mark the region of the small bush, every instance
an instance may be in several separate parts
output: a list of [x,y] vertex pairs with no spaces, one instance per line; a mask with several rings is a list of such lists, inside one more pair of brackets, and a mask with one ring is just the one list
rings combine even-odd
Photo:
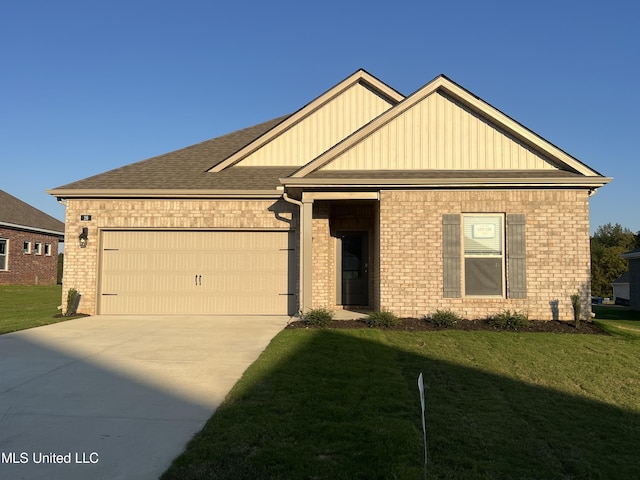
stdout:
[[67,301],[65,315],[70,316],[75,315],[76,311],[78,307],[79,298],[79,294],[77,290],[73,288],[68,290]]
[[580,324],[581,308],[581,298],[579,294],[574,294],[570,296],[572,304],[573,310],[573,314],[576,328],[579,328]]
[[493,316],[489,321],[490,325],[496,328],[506,330],[516,330],[528,326],[529,322],[528,316],[526,313],[514,311],[506,310]]
[[427,321],[434,324],[438,326],[445,326],[449,327],[454,325],[463,318],[458,314],[450,310],[437,310],[429,317],[427,317]]
[[398,324],[399,320],[396,315],[389,311],[384,310],[382,311],[371,312],[364,320],[367,325],[372,328],[381,328],[390,327]]
[[334,316],[334,312],[326,308],[315,308],[309,310],[305,313],[301,317],[304,324],[308,326],[328,327]]

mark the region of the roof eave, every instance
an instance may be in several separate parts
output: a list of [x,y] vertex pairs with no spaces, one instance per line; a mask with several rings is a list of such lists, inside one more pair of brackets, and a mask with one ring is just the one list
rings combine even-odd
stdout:
[[373,186],[390,187],[407,187],[414,188],[418,187],[441,188],[463,188],[467,187],[480,188],[522,188],[551,187],[582,188],[597,189],[610,182],[611,178],[604,177],[558,178],[529,178],[525,180],[521,178],[454,178],[444,179],[422,178],[405,179],[391,178],[383,179],[375,178],[348,178],[344,179],[296,177],[279,179],[285,187],[335,187],[339,188],[350,187],[369,187]]
[[52,230],[36,227],[0,221],[0,226],[9,228],[41,233],[56,236],[64,237],[64,231],[58,231]]
[[277,198],[282,194],[280,186],[279,189],[251,190],[229,190],[213,189],[209,190],[179,189],[164,190],[150,189],[138,189],[134,190],[128,189],[57,189],[46,191],[51,195],[55,196],[60,199],[81,198],[193,198],[202,199],[225,198]]

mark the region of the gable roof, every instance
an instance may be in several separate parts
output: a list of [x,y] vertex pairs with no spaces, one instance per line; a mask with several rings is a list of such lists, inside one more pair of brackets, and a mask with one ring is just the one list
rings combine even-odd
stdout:
[[628,284],[630,281],[630,273],[627,269],[621,276],[616,279],[611,283],[612,285],[623,284]]
[[[141,197],[275,197],[281,195],[283,188],[313,186],[328,188],[374,188],[378,186],[434,187],[453,188],[471,186],[486,188],[501,187],[574,187],[595,189],[611,181],[441,74],[407,98],[363,70],[359,70],[294,113],[169,153],[125,166],[53,189],[48,192],[62,198]],[[467,137],[475,138],[478,144],[492,146],[485,154],[487,162],[469,161],[472,141]],[[453,145],[454,154],[442,155],[442,144],[446,149],[454,138],[468,143]],[[354,160],[356,151],[364,152],[368,163],[360,164]],[[363,109],[368,113],[355,113],[356,121],[350,118],[351,113]],[[466,125],[463,132],[456,122]],[[428,121],[419,122],[426,113]]]
[[[279,155],[278,162],[298,166],[305,164],[386,110],[398,104],[405,97],[364,70],[360,69],[304,106],[286,119],[215,166],[209,171],[216,172],[244,162],[251,156],[264,149],[286,136],[293,137],[290,141],[295,145],[295,158],[282,154],[283,147],[276,146]],[[326,120],[322,118],[322,114],[332,116],[334,121],[331,128],[326,128]],[[305,153],[309,158],[300,157],[300,144],[308,145]],[[320,117],[319,123],[313,123],[314,117]],[[357,102],[358,108],[348,108]],[[307,141],[300,141],[300,136],[305,136]],[[377,100],[376,106],[370,105]],[[313,136],[311,140],[309,133]],[[340,124],[340,128],[335,124]]]
[[205,191],[212,193],[231,190],[248,190],[257,193],[272,192],[279,183],[277,178],[288,175],[296,168],[288,167],[229,169],[214,175],[206,172],[208,170],[289,117],[284,116],[175,151],[125,166],[49,190],[50,194],[62,197],[80,197],[88,195],[121,196],[129,196],[134,192],[140,195],[151,194],[170,197],[179,194],[190,195]]
[[64,235],[64,223],[37,209],[4,191],[0,190],[0,226],[25,230],[35,231],[57,235],[61,236]]
[[[440,75],[408,97],[394,108],[385,112],[360,130],[296,171],[291,177],[300,178],[327,167],[364,142],[369,141],[386,126],[427,99],[433,98],[437,93],[449,99],[478,118],[496,129],[498,133],[516,141],[526,150],[531,150],[534,157],[539,157],[538,162],[527,162],[536,167],[534,170],[543,169],[545,163],[552,168],[574,172],[589,177],[602,177],[599,173],[584,164],[460,86],[443,75]],[[431,125],[426,121],[420,125],[420,135],[428,128],[441,136],[445,136],[445,130],[449,125]],[[427,148],[422,148],[420,154],[427,154]],[[445,165],[444,169],[452,169],[452,165]],[[437,108],[443,108],[434,106],[430,107],[432,112]],[[447,119],[448,123],[453,123],[453,119]],[[448,130],[454,130],[453,124]]]

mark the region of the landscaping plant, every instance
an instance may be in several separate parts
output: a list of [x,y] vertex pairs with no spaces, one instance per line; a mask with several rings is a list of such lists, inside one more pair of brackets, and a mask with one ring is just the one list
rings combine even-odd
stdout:
[[66,316],[70,316],[75,315],[77,307],[78,298],[79,294],[77,290],[73,288],[68,290],[67,298],[67,302],[65,314]]
[[328,327],[334,316],[334,312],[324,307],[311,309],[304,313],[301,318],[304,324],[308,326],[324,327]]
[[505,310],[502,312],[497,314],[490,318],[489,323],[495,328],[505,330],[517,330],[520,328],[526,327],[529,323],[528,315],[523,312]]
[[367,325],[372,328],[381,328],[390,327],[398,324],[399,320],[397,316],[393,313],[386,310],[371,312],[364,320]]
[[573,294],[572,296],[571,294],[571,299],[573,310],[574,319],[576,328],[579,328],[580,317],[581,313],[581,299],[579,294]]
[[432,323],[438,326],[445,326],[449,327],[454,325],[463,318],[458,314],[450,310],[443,310],[437,309],[431,316],[426,318],[428,322]]

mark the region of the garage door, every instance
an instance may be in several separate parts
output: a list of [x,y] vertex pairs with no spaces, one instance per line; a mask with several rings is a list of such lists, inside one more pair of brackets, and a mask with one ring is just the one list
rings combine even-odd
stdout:
[[233,231],[102,231],[100,299],[99,313],[106,314],[290,314],[295,307],[291,272],[295,271],[292,244],[293,235],[288,232]]

